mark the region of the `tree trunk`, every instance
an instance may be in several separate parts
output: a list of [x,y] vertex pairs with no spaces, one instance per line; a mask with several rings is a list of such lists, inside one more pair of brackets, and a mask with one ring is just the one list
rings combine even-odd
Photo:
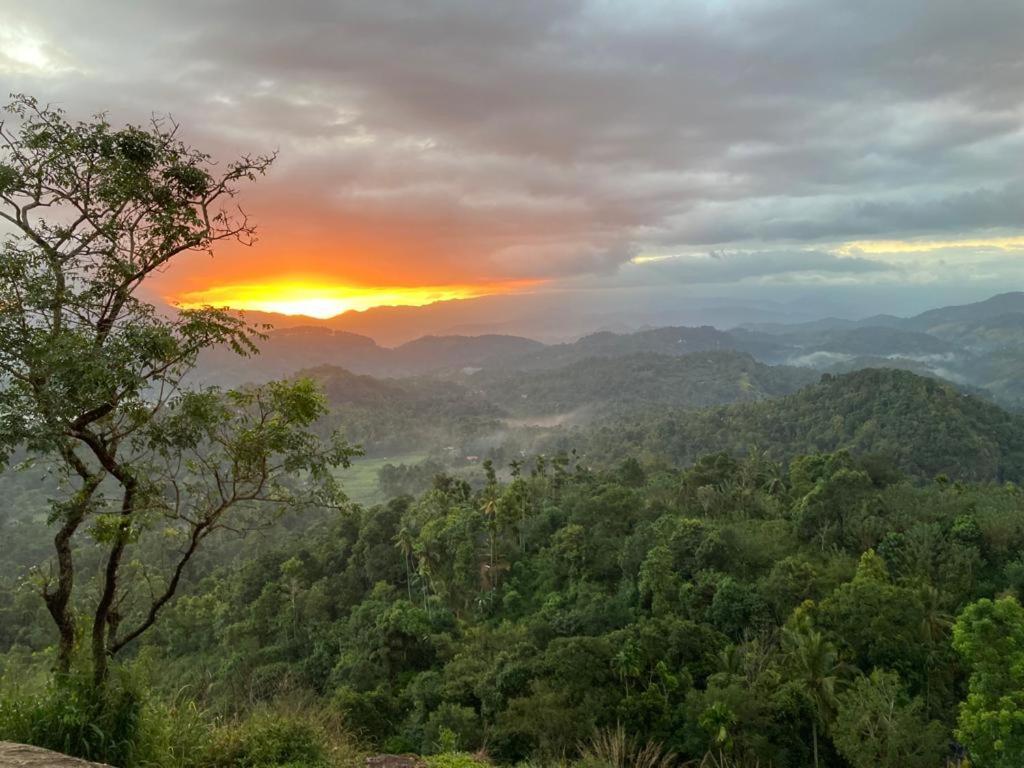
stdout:
[[110,552],[105,569],[103,587],[100,598],[95,611],[92,630],[92,654],[94,685],[101,687],[107,682],[110,653],[108,645],[117,622],[114,613],[114,606],[118,585],[118,579],[122,556],[128,540],[130,522],[134,512],[136,482],[129,474],[120,479],[125,490],[122,498],[120,526]]
[[53,591],[44,588],[43,597],[47,608],[57,627],[59,635],[56,663],[57,673],[66,674],[70,671],[72,657],[76,640],[76,632],[74,615],[69,605],[74,583],[74,566],[70,541],[81,520],[81,515],[70,517],[55,536],[54,543],[57,556],[58,577],[57,588]]
[[405,566],[407,585],[407,590],[409,602],[413,603],[411,576],[411,570],[408,555],[404,555],[403,558]]
[[57,627],[59,636],[55,666],[58,674],[67,674],[70,670],[77,637],[75,616],[70,604],[74,586],[74,561],[71,541],[84,520],[91,499],[103,479],[102,473],[90,473],[87,467],[71,449],[65,448],[62,453],[82,479],[83,484],[68,506],[64,522],[53,539],[57,562],[57,587],[52,590],[47,586],[43,588],[42,595],[48,610]]
[[815,768],[819,768],[818,745],[817,723],[815,719],[812,723],[813,758]]

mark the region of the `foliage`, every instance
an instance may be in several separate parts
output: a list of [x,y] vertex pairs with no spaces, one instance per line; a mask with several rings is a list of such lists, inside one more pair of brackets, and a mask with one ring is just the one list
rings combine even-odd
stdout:
[[216,728],[202,758],[202,764],[211,768],[327,768],[331,765],[331,748],[327,732],[315,719],[296,712],[259,710],[240,723],[229,723]]
[[[59,483],[47,520],[55,528],[53,569],[39,574],[38,587],[58,633],[57,668],[66,674],[81,633],[80,615],[85,611],[95,684],[105,684],[110,659],[150,629],[178,589],[182,576],[205,539],[222,529],[241,530],[263,523],[289,506],[338,501],[330,468],[345,464],[353,453],[338,437],[320,441],[309,429],[324,413],[325,401],[308,380],[229,392],[189,388],[184,382],[202,349],[222,345],[242,355],[254,353],[258,333],[230,312],[209,307],[162,314],[140,294],[145,282],[186,251],[209,251],[221,241],[251,242],[255,231],[241,210],[228,206],[241,184],[267,172],[272,157],[245,157],[221,167],[179,138],[177,125],[165,120],[115,130],[103,114],[85,122],[72,122],[59,110],[18,95],[6,110],[11,119],[0,124],[0,217],[11,229],[0,247],[0,458],[19,450],[51,467]],[[75,586],[83,539],[101,557],[103,576],[87,604]],[[137,561],[131,554],[150,547]]]
[[479,756],[473,754],[462,752],[444,752],[430,756],[426,759],[426,763],[429,768],[485,768],[490,765],[486,760],[482,760]]
[[953,631],[953,645],[970,672],[967,698],[960,707],[957,736],[968,749],[973,763],[982,768],[1000,768],[1019,765],[1024,758],[1024,609],[1014,597],[1004,597],[997,600],[983,599],[967,607],[958,619]]
[[162,768],[190,768],[198,765],[197,758],[208,738],[209,725],[194,703],[182,701],[167,703],[150,696],[140,678],[121,668],[104,689],[96,689],[88,675],[77,673],[55,677],[44,686],[17,687],[7,686],[0,693],[0,740],[30,744],[117,766],[158,766]]
[[572,442],[583,454],[617,459],[640,455],[661,457],[681,465],[691,464],[701,455],[723,450],[738,455],[757,445],[778,461],[804,454],[836,452],[844,448],[857,455],[880,454],[890,465],[925,481],[942,474],[954,479],[984,481],[1018,481],[1024,478],[1024,442],[1021,418],[947,383],[896,370],[867,369],[840,376],[824,375],[821,382],[786,397],[696,411],[667,411],[662,408],[633,410],[591,429],[580,429]]
[[618,724],[613,728],[608,728],[597,731],[580,749],[579,765],[591,768],[671,768],[676,762],[675,755],[665,752],[659,743],[649,742],[640,745],[627,735],[622,724]]
[[[404,497],[366,509],[340,510],[289,534],[221,559],[213,549],[142,647],[148,663],[159,669],[158,696],[170,696],[183,686],[203,693],[204,706],[229,716],[297,694],[333,711],[342,728],[380,751],[433,753],[486,749],[496,762],[573,758],[595,733],[619,732],[633,745],[660,744],[682,762],[706,759],[745,765],[801,766],[822,765],[836,765],[860,728],[875,728],[880,702],[892,701],[900,722],[913,724],[920,750],[949,739],[967,674],[951,647],[951,613],[1010,586],[1024,538],[1024,500],[1016,487],[943,483],[919,485],[876,471],[849,454],[811,456],[781,468],[760,455],[738,460],[717,454],[682,472],[649,465],[596,471],[565,457],[538,458],[510,468],[503,482],[492,467],[481,467],[473,482],[442,475],[418,498]],[[847,533],[826,547],[802,530],[807,500],[852,470],[873,477],[847,521]],[[874,689],[866,688],[875,669],[887,670]],[[892,749],[915,755],[905,743]]]
[[868,677],[861,676],[838,697],[838,712],[833,736],[838,750],[854,768],[928,768],[939,764],[946,748],[944,729],[940,723],[926,720],[922,699],[908,697],[897,674],[875,669]]

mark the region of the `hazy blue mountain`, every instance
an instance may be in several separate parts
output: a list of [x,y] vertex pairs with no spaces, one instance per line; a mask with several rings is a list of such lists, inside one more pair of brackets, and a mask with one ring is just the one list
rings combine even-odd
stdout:
[[513,336],[491,334],[478,336],[426,336],[395,348],[391,357],[397,367],[406,372],[424,372],[487,365],[496,360],[515,359],[545,349],[545,345],[531,339]]
[[964,324],[977,323],[1012,314],[1024,314],[1024,292],[1011,292],[997,295],[983,301],[964,305],[950,306],[930,310],[905,320],[900,326],[913,330],[917,330],[941,336],[955,331]]
[[[707,325],[646,328],[632,332],[599,331],[570,342],[547,344],[528,338],[502,334],[425,336],[392,348],[380,345],[369,337],[320,325],[289,327],[271,331],[258,356],[244,360],[222,349],[204,353],[198,377],[202,382],[228,385],[282,378],[302,369],[326,365],[338,366],[359,374],[394,377],[429,375],[455,377],[478,371],[512,374],[560,369],[592,359],[650,355],[677,357],[702,352],[745,352],[761,363],[806,367],[820,371],[849,371],[868,365],[908,369],[986,391],[999,402],[1010,407],[1024,406],[1024,293],[1006,293],[978,303],[934,309],[906,319],[882,314],[860,320],[832,318],[789,325],[778,323],[742,326],[726,331]],[[554,378],[536,386],[558,389]],[[564,371],[557,376],[568,382],[577,374]],[[679,371],[661,371],[673,382]],[[610,366],[612,378],[622,367]],[[565,399],[552,395],[552,405]]]

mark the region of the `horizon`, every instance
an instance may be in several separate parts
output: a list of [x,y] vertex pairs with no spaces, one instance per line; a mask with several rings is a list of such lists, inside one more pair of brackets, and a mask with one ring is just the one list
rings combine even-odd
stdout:
[[[324,320],[377,307],[428,307],[453,300],[502,307],[513,326],[515,315],[542,311],[551,326],[599,301],[610,324],[625,316],[661,322],[676,303],[774,304],[797,320],[831,306],[841,318],[968,302],[1024,285],[1024,171],[1013,160],[1024,147],[1024,91],[1013,74],[1024,60],[1012,33],[1024,19],[1024,8],[1007,2],[974,15],[955,3],[908,2],[892,13],[806,3],[530,4],[496,13],[471,4],[385,3],[362,7],[306,2],[286,12],[268,5],[251,14],[228,2],[190,14],[152,4],[95,3],[67,8],[50,1],[27,6],[3,0],[7,28],[0,32],[0,72],[10,89],[59,105],[75,120],[106,110],[115,124],[145,122],[152,115],[173,115],[186,139],[224,162],[244,152],[278,151],[276,167],[239,199],[260,229],[255,247],[221,246],[213,257],[191,253],[156,280],[154,297],[179,306],[215,305]],[[476,323],[501,323],[483,310]]]
[[[725,332],[747,328],[770,327],[790,328],[795,331],[802,325],[833,321],[861,323],[876,318],[891,318],[909,320],[929,312],[981,305],[1000,299],[1024,296],[1024,291],[1004,291],[978,300],[955,304],[934,303],[916,311],[899,314],[880,312],[852,317],[829,314],[808,316],[804,319],[783,321],[759,320],[732,323],[728,322],[656,323],[637,321],[633,323],[593,321],[591,325],[576,325],[573,330],[562,333],[537,333],[465,328],[456,325],[448,326],[417,315],[417,310],[429,310],[436,305],[459,305],[467,300],[454,299],[418,306],[376,306],[361,310],[353,309],[328,317],[318,317],[300,314],[270,313],[259,310],[238,310],[250,324],[267,325],[270,333],[303,329],[318,329],[335,333],[351,334],[369,339],[382,348],[396,348],[418,340],[433,338],[477,338],[495,336],[526,339],[548,345],[574,342],[591,335],[606,333],[625,335],[669,328],[711,327]],[[411,321],[390,327],[373,319],[390,310],[407,313],[403,320]],[[359,322],[367,319],[367,327],[354,326],[345,321]],[[425,330],[418,332],[424,322]]]

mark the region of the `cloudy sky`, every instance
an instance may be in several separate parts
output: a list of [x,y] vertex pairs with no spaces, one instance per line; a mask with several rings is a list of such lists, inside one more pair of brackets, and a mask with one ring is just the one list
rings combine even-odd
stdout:
[[262,226],[256,249],[226,249],[214,259],[192,255],[160,278],[159,291],[171,300],[230,300],[271,287],[286,299],[328,309],[343,298],[351,306],[492,293],[677,292],[680,297],[753,297],[786,302],[841,295],[854,309],[898,311],[1024,287],[1024,2],[966,3],[959,0],[588,2],[577,0],[350,2],[207,0],[159,2],[0,0],[0,85],[59,104],[76,117],[107,109],[117,121],[141,121],[154,112],[173,114],[190,140],[224,158],[243,151],[280,150],[272,175],[244,193],[244,205]]

